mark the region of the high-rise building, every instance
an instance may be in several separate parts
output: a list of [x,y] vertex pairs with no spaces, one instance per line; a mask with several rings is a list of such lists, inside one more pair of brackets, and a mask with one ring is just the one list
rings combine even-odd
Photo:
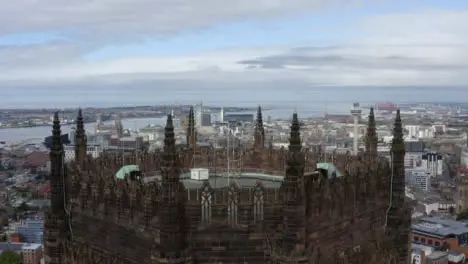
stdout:
[[419,136],[420,126],[414,125],[406,125],[404,129],[408,131],[408,136],[412,138],[418,138]]
[[21,263],[26,264],[40,264],[43,262],[41,262],[43,258],[43,249],[42,244],[24,243],[16,243],[4,242],[0,242],[0,252],[2,252],[6,250],[9,250],[21,255]]
[[431,176],[427,169],[420,168],[417,168],[413,169],[407,169],[406,172],[408,179],[409,177],[408,181],[410,186],[417,189],[421,191],[430,191],[431,187]]
[[25,220],[21,220],[19,224],[15,228],[15,232],[21,234],[24,238],[24,242],[31,243],[42,244],[43,242],[44,223],[43,219],[27,219]]
[[203,105],[201,101],[200,103],[196,105],[195,110],[195,124],[197,128],[199,128],[203,126]]
[[22,248],[22,256],[23,264],[40,264],[42,259],[43,259],[43,251],[42,244],[24,244]]
[[422,156],[421,167],[425,168],[429,171],[433,178],[434,177],[442,175],[443,171],[443,157],[440,153],[432,152],[427,152],[429,153],[424,153]]
[[224,121],[224,109],[222,106],[219,114],[219,120],[222,124]]
[[358,152],[359,132],[359,120],[361,116],[362,112],[362,111],[358,102],[354,102],[356,103],[353,103],[353,107],[350,111],[350,112],[353,117],[354,124],[353,125],[353,130],[354,128],[353,135],[353,151],[356,156]]

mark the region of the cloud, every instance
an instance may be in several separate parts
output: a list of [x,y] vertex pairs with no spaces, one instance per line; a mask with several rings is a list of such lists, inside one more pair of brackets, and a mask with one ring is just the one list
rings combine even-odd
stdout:
[[[84,60],[83,56],[95,46],[84,46],[70,42],[58,42],[20,47],[0,47],[0,87],[23,86],[61,87],[66,86],[96,89],[107,85],[127,87],[141,83],[150,86],[169,88],[192,84],[197,87],[231,87],[236,85],[246,87],[281,87],[287,89],[288,83],[309,87],[314,85],[327,86],[462,86],[468,84],[468,39],[464,33],[468,28],[468,11],[422,10],[405,14],[384,14],[364,16],[346,26],[348,31],[356,34],[332,46],[322,45],[304,46],[301,42],[290,46],[241,48],[210,51],[178,56],[165,56],[129,57],[99,61]],[[248,7],[247,2],[237,1],[238,6],[222,5],[207,0],[193,1],[154,1],[161,4],[152,17],[149,8],[143,8],[145,1],[139,0],[130,5],[125,5],[108,8],[107,1],[71,1],[65,9],[58,1],[56,9],[48,6],[54,0],[22,2],[25,14],[36,3],[44,3],[43,7],[37,10],[38,14],[31,14],[33,23],[26,20],[15,26],[1,23],[4,18],[0,15],[0,31],[23,29],[31,29],[36,25],[38,29],[52,29],[59,20],[65,28],[85,28],[89,34],[102,34],[109,37],[118,33],[112,30],[132,31],[134,25],[136,34],[161,34],[178,31],[190,25],[184,25],[182,17],[189,17],[193,26],[204,26],[226,18],[267,16],[283,12],[293,12],[295,7],[310,8],[321,5],[319,1],[249,1],[254,7]],[[7,8],[0,9],[0,13],[9,10],[12,15],[20,11],[11,9],[22,5],[7,4]],[[204,10],[206,4],[211,4],[213,9]],[[89,21],[85,23],[81,16],[86,14]],[[138,20],[137,10],[146,9],[140,12]],[[167,3],[167,10],[161,7]],[[51,13],[47,20],[44,15]]]
[[383,14],[366,16],[351,27],[360,29],[358,35],[337,46],[291,48],[281,53],[270,56],[259,56],[245,60],[239,60],[238,63],[246,66],[246,70],[267,69],[292,69],[309,73],[309,79],[320,79],[333,85],[455,85],[459,86],[468,84],[468,39],[462,32],[468,31],[468,11],[424,10],[406,14]]
[[[370,50],[376,47],[370,46],[362,46],[351,49],[350,47],[341,47],[330,51],[322,50],[316,50],[312,52],[292,50],[281,54],[253,59],[240,61],[238,63],[250,66],[249,68],[265,68],[269,69],[274,68],[301,67],[304,69],[340,68],[345,69],[375,69],[390,70],[394,69],[403,70],[416,70],[427,71],[450,70],[467,70],[468,64],[463,62],[446,62],[435,59],[431,59],[429,54],[426,58],[423,58],[409,54],[401,55],[413,47],[403,46],[398,47],[401,51],[395,53],[395,46],[379,46],[380,55],[369,54],[366,50]],[[430,49],[424,48],[428,52],[439,52],[442,47],[434,47]]]
[[293,14],[298,11],[313,10],[335,5],[349,5],[360,1],[352,0],[260,0],[256,1],[244,0],[227,1],[209,0],[71,0],[64,1],[59,0],[20,0],[2,3],[0,10],[0,34],[14,33],[24,31],[62,30],[63,31],[72,30],[74,34],[91,37],[95,40],[114,39],[124,39],[128,40],[137,37],[152,37],[180,32],[180,31],[207,27],[217,23],[252,18],[270,18],[274,16]]
[[85,54],[87,49],[86,47],[77,45],[71,43],[57,42],[49,42],[49,43],[18,46],[0,46],[0,71],[24,70],[28,69],[37,70],[37,68],[42,68],[46,67],[51,68],[67,65],[74,61],[79,61],[81,55]]

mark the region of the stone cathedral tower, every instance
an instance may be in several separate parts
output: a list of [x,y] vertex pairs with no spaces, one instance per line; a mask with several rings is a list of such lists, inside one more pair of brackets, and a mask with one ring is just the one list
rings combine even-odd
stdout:
[[87,141],[86,134],[84,126],[84,122],[81,109],[79,109],[78,114],[76,121],[75,143],[75,160],[78,166],[79,165],[83,169],[87,160]]
[[397,253],[397,264],[405,264],[409,263],[409,231],[411,223],[411,215],[409,207],[405,204],[405,178],[404,165],[405,149],[403,135],[403,130],[401,118],[399,109],[397,112],[394,124],[393,137],[391,149],[392,161],[391,160],[392,171],[390,178],[391,191],[390,196],[390,205],[387,216],[388,217],[386,225],[388,237],[390,238],[393,250]]
[[[261,171],[266,173],[253,184],[249,174],[228,186],[219,186],[209,180],[194,186],[180,175],[192,169],[193,150],[176,148],[172,116],[168,115],[165,130],[164,148],[155,153],[145,153],[139,156],[142,172],[157,178],[157,182],[141,183],[128,178],[121,180],[114,173],[122,168],[122,162],[113,155],[104,154],[93,160],[86,155],[86,138],[81,110],[78,114],[75,153],[76,161],[65,165],[59,117],[55,113],[53,128],[53,142],[50,154],[51,207],[45,216],[44,255],[46,264],[101,264],[105,263],[130,264],[161,264],[228,263],[275,264],[370,263],[408,264],[410,215],[405,199],[403,158],[405,154],[400,113],[396,116],[391,163],[380,157],[366,159],[344,155],[336,157],[336,167],[345,169],[347,174],[332,179],[316,171],[317,162],[322,162],[319,154],[302,147],[297,113],[293,114],[288,149],[264,148],[265,140],[260,108],[257,115],[256,148],[235,150],[244,155],[245,163],[239,169],[254,173]],[[200,165],[215,171],[226,164],[225,149],[205,149]],[[367,152],[376,153],[375,120],[370,113]],[[348,227],[343,229],[343,221],[348,221]],[[372,188],[363,188],[363,181]],[[356,245],[361,249],[355,253]],[[360,219],[350,221],[359,215]],[[242,179],[250,179],[243,184]],[[360,191],[356,194],[352,188]]]
[[261,107],[259,105],[257,112],[256,122],[255,126],[254,137],[254,148],[257,149],[263,149],[265,144],[265,133],[264,129],[263,122]]
[[70,234],[70,220],[68,211],[67,180],[66,169],[64,165],[64,154],[63,143],[61,139],[61,128],[58,113],[55,113],[53,122],[52,139],[52,146],[50,152],[51,171],[50,172],[51,198],[51,207],[45,216],[44,229],[44,239],[45,251],[44,256],[46,264],[63,264],[64,262],[65,249],[66,249]]
[[172,116],[168,115],[165,130],[164,150],[162,154],[161,173],[161,188],[162,192],[161,203],[161,222],[160,226],[161,242],[161,253],[160,258],[154,259],[161,263],[171,263],[178,264],[191,263],[187,249],[187,238],[185,230],[184,195],[184,187],[179,178],[181,173],[180,162],[175,143],[175,137]]
[[291,259],[295,261],[294,263],[307,263],[308,259],[304,254],[307,247],[306,242],[305,219],[306,219],[305,204],[304,173],[304,157],[301,150],[302,146],[300,136],[300,127],[297,113],[293,113],[290,135],[288,156],[286,162],[286,166],[285,177],[283,182],[284,194],[283,227],[282,252],[286,258],[279,263],[290,263]]

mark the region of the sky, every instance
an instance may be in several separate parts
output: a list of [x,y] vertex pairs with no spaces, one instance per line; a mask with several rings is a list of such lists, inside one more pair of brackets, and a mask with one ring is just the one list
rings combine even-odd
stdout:
[[245,100],[254,93],[253,101],[268,97],[293,102],[298,95],[304,100],[308,97],[328,98],[338,96],[340,100],[347,100],[354,90],[378,99],[380,93],[390,97],[393,92],[424,88],[422,94],[431,94],[436,88],[439,93],[432,93],[431,100],[444,96],[440,89],[450,89],[450,98],[459,99],[468,94],[468,36],[468,0],[458,0],[235,0],[229,1],[205,0],[17,0],[4,2],[0,8],[0,96],[0,105],[11,107],[32,106],[44,101],[44,94],[57,94],[45,104],[56,106],[61,102],[122,104],[126,102],[144,102],[154,100],[167,101],[211,100],[227,97],[231,100]]

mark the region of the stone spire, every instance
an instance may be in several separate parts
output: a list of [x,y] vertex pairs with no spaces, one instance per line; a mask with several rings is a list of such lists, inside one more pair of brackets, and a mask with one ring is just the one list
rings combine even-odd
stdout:
[[84,121],[81,108],[78,111],[78,115],[76,119],[75,143],[75,160],[78,165],[82,167],[83,167],[87,159],[87,139],[85,130],[84,125]]
[[283,215],[284,228],[283,247],[285,254],[298,254],[305,248],[305,215],[304,192],[303,180],[304,168],[304,156],[301,150],[302,147],[300,135],[300,127],[297,114],[294,112],[291,127],[289,145],[289,152],[286,164],[286,171],[283,183],[285,201]]
[[258,106],[256,121],[255,129],[254,142],[254,147],[257,148],[264,148],[265,140],[265,134],[264,130],[262,114],[261,107],[262,106]]
[[[300,153],[302,147],[300,133],[300,126],[297,113],[295,112],[293,115],[291,126],[290,134],[289,147],[289,151],[295,153]],[[297,161],[294,159],[290,159],[293,157],[289,157],[288,162],[291,160]]]
[[403,136],[403,130],[401,118],[400,114],[400,110],[397,110],[394,124],[392,144],[391,145],[392,162],[393,168],[393,179],[392,183],[393,191],[393,201],[402,204],[404,201],[405,181],[404,174],[404,166],[405,148]]
[[63,264],[63,253],[66,247],[66,243],[69,237],[69,217],[66,210],[68,203],[68,196],[66,192],[66,169],[64,163],[64,154],[63,143],[61,137],[61,130],[59,117],[57,111],[54,116],[52,134],[52,144],[50,152],[50,159],[51,167],[49,179],[50,180],[51,196],[51,206],[49,210],[45,215],[44,228],[45,264]]
[[65,202],[64,196],[65,186],[65,178],[64,157],[64,153],[63,144],[61,136],[61,127],[58,112],[54,114],[52,134],[52,144],[50,154],[51,169],[50,173],[51,199],[51,206],[53,214],[64,214]]
[[374,109],[370,107],[370,112],[368,118],[368,123],[366,137],[365,141],[366,147],[366,152],[372,156],[376,156],[377,154],[377,147],[378,139],[376,129],[376,125],[374,113]]
[[173,124],[172,115],[168,114],[170,115],[167,115],[167,119],[165,129],[165,133],[163,158],[164,163],[165,167],[174,167],[174,166],[178,167],[178,159],[176,151],[175,138],[174,128]]
[[191,106],[189,111],[188,118],[188,122],[186,138],[186,142],[188,147],[192,148],[196,147],[197,137],[197,133],[195,123],[195,119],[194,110],[193,106]]
[[186,245],[184,229],[184,214],[183,187],[179,180],[181,171],[179,158],[176,147],[174,129],[172,116],[168,114],[165,130],[164,149],[162,155],[161,176],[162,174],[161,187],[162,191],[161,212],[161,225],[160,229],[161,235],[161,258],[170,263],[185,263],[174,260],[180,260],[185,253]]
[[391,164],[392,168],[392,174],[390,178],[391,189],[390,198],[390,205],[387,217],[387,233],[392,241],[393,249],[396,254],[398,254],[398,264],[405,264],[409,262],[409,235],[411,223],[411,211],[405,202],[405,179],[404,166],[405,148],[404,144],[402,123],[400,114],[400,110],[397,110],[396,116],[394,124],[392,145],[391,146],[391,152],[392,160]]

